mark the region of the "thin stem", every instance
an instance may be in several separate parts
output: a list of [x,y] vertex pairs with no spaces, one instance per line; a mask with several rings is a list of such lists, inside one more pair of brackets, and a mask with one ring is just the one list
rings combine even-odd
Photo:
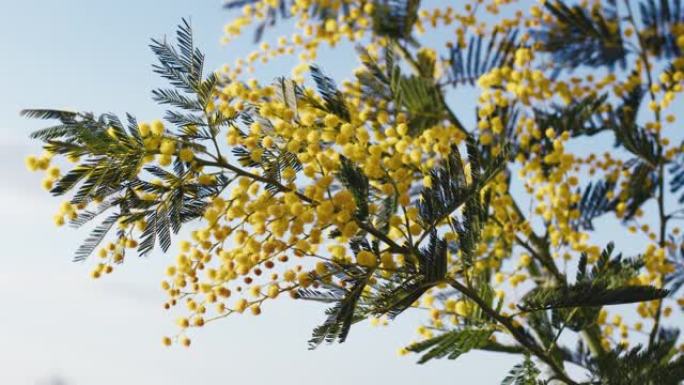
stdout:
[[569,385],[580,385],[567,375],[562,367],[547,354],[542,348],[538,346],[536,342],[527,336],[520,327],[515,326],[510,318],[504,316],[492,308],[486,303],[472,290],[456,280],[449,280],[448,283],[455,289],[470,299],[478,305],[482,311],[505,327],[516,340],[530,352],[536,356],[550,367],[554,371],[557,378]]

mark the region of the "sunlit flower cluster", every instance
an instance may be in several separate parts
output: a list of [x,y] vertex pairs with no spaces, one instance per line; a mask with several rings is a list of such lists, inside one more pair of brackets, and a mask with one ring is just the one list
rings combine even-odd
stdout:
[[[631,112],[617,109],[617,101],[646,84],[648,119],[644,124],[665,160],[673,161],[683,150],[668,138],[676,123],[675,101],[683,89],[684,58],[676,57],[665,68],[649,62],[649,53],[631,63],[632,73],[610,72],[556,76],[551,58],[528,32],[522,35],[508,63],[483,71],[461,97],[477,98],[477,116],[470,131],[450,114],[434,117],[429,126],[415,131],[411,114],[397,107],[398,102],[367,94],[360,79],[370,71],[363,66],[355,71],[356,79],[344,81],[339,97],[346,110],[337,114],[323,107],[327,101],[300,80],[324,44],[333,47],[344,41],[362,43],[361,62],[383,62],[383,53],[397,44],[373,30],[376,2],[329,0],[295,0],[287,10],[295,26],[293,35],[278,37],[276,45],[262,42],[257,50],[218,71],[225,81],[214,89],[202,112],[208,121],[224,118],[231,123],[213,138],[210,146],[196,146],[189,138],[201,129],[186,124],[183,137],[159,120],[137,125],[144,153],[140,166],[140,178],[164,190],[131,186],[140,201],[165,202],[173,183],[212,186],[228,175],[218,192],[207,197],[200,224],[180,245],[160,284],[168,296],[164,308],[178,310],[178,334],[163,339],[164,344],[190,345],[189,330],[235,313],[261,314],[266,302],[284,296],[296,298],[300,289],[349,285],[339,277],[340,266],[357,266],[374,272],[363,292],[370,296],[413,258],[401,247],[421,244],[433,231],[455,246],[459,234],[448,215],[430,228],[419,217],[420,190],[434,187],[432,170],[458,151],[463,152],[469,139],[492,156],[509,153],[511,160],[506,169],[487,181],[478,197],[489,205],[470,266],[463,264],[460,250],[448,250],[448,279],[486,278],[501,305],[501,314],[519,326],[527,323],[526,314],[516,305],[531,288],[565,281],[583,253],[591,267],[600,259],[603,246],[582,222],[582,189],[597,175],[616,186],[606,197],[614,202],[612,218],[624,224],[625,232],[643,237],[643,267],[630,283],[663,287],[667,276],[676,270],[667,252],[681,246],[674,243],[680,228],[668,225],[663,209],[646,206],[632,210],[631,175],[635,170],[629,158],[605,148],[576,149],[570,122],[558,121],[556,126],[537,118],[539,110],[572,105],[582,99],[601,97],[596,115],[605,122]],[[470,34],[490,35],[514,28],[533,28],[552,22],[552,16],[539,4],[525,9],[514,1],[495,0],[419,10],[411,30],[419,34],[453,26],[446,51],[425,45],[412,56],[410,50],[399,51],[412,69],[435,84],[447,84],[448,49],[467,48]],[[418,332],[422,340],[466,322],[478,312],[478,305],[443,283],[429,289],[412,306],[428,315]],[[599,341],[606,349],[619,344],[628,346],[630,333],[642,333],[684,305],[684,299],[677,302],[649,301],[634,306],[639,321],[602,309],[598,317]],[[125,259],[126,249],[138,248],[149,225],[143,217],[118,223],[119,237],[99,248],[93,278],[110,272]],[[298,55],[290,87],[298,87],[298,101],[289,101],[278,84],[268,85],[244,77],[245,71],[282,55]],[[244,6],[240,14],[225,27],[225,43],[238,38],[255,25],[280,17],[280,1],[262,0]],[[347,161],[361,171],[374,198],[366,206],[368,221],[359,219],[360,203],[340,176]],[[52,190],[63,173],[51,162],[55,154],[49,152],[26,160],[29,170],[44,171],[43,188]],[[95,197],[89,202],[61,204],[54,222],[60,226],[102,203]],[[170,171],[179,162],[192,171],[174,183],[142,171],[146,165]],[[351,250],[350,242],[361,236],[380,243],[376,249]],[[624,25],[624,37],[633,39],[648,33]],[[467,186],[473,186],[471,160],[463,158]],[[395,202],[396,210],[384,219],[382,202]],[[286,166],[273,172],[263,165],[285,159]],[[114,127],[108,133],[112,141],[126,141]],[[684,27],[675,43],[684,50]],[[420,63],[434,63],[430,71],[420,72]],[[643,166],[664,169],[664,164],[651,164],[647,158]],[[513,16],[483,22],[503,12]],[[517,118],[512,125],[506,117],[515,110]],[[373,318],[373,324],[386,324],[385,318]],[[327,16],[314,16],[312,9]],[[599,2],[584,2],[588,8]]]

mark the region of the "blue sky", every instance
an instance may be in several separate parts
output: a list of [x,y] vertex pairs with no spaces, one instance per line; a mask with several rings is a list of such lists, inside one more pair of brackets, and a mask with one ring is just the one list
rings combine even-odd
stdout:
[[[158,285],[170,256],[156,254],[144,259],[132,258],[110,277],[94,282],[88,275],[89,265],[70,262],[72,254],[86,232],[53,227],[51,217],[59,202],[39,188],[40,175],[27,173],[22,163],[25,156],[40,149],[26,137],[30,131],[39,128],[43,122],[20,119],[18,110],[29,107],[53,107],[98,112],[133,113],[143,120],[161,116],[162,110],[151,101],[150,90],[163,84],[151,70],[153,57],[147,46],[150,38],[173,33],[181,17],[191,17],[198,43],[207,55],[209,69],[229,62],[251,50],[251,38],[223,47],[218,41],[230,13],[221,8],[221,1],[132,1],[43,0],[3,1],[0,34],[4,58],[0,67],[0,160],[5,167],[0,168],[0,211],[5,219],[0,237],[3,248],[0,263],[0,368],[0,384],[17,385],[45,384],[52,378],[62,378],[70,385],[164,385],[245,383],[254,384],[295,384],[322,379],[329,385],[385,383],[401,384],[474,383],[497,383],[518,358],[501,355],[472,354],[453,362],[447,361],[421,366],[413,364],[416,357],[397,357],[395,351],[413,338],[418,318],[408,315],[387,328],[355,327],[347,343],[308,351],[306,344],[312,330],[323,318],[323,307],[282,300],[264,308],[264,314],[257,318],[249,316],[234,317],[209,326],[195,335],[192,349],[161,347],[160,336],[175,332],[174,318],[162,310],[163,293]],[[328,52],[321,61],[328,73],[345,74],[356,64]],[[289,73],[289,68],[267,66],[258,74],[262,80]]]

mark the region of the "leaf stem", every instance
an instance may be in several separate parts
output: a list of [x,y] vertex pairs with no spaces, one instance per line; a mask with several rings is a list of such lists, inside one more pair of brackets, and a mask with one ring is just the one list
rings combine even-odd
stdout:
[[456,280],[449,280],[448,283],[455,289],[470,299],[478,305],[483,312],[498,322],[508,330],[514,338],[530,352],[536,356],[550,367],[555,373],[558,379],[569,385],[579,385],[566,374],[564,369],[554,360],[532,339],[524,333],[524,329],[513,324],[513,321],[509,318],[504,316],[493,309],[479,297],[479,295],[472,290]]

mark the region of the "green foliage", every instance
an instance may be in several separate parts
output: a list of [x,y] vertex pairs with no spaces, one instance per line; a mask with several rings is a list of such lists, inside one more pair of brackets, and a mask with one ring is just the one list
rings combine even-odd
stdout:
[[678,200],[679,204],[684,203],[684,194],[681,194],[680,191],[684,185],[684,155],[680,155],[669,165],[669,171],[671,174],[671,178],[669,182],[670,192],[676,194],[680,193]]
[[417,363],[422,364],[432,359],[441,358],[445,358],[453,360],[473,349],[477,349],[486,345],[493,332],[491,329],[466,328],[466,329],[450,331],[424,341],[413,344],[407,347],[407,350],[417,353],[424,353]]
[[421,1],[419,0],[374,0],[373,25],[373,29],[376,35],[391,37],[393,39],[412,39],[411,34],[414,24],[418,17],[418,11]]
[[447,270],[447,242],[444,240],[439,238],[435,230],[432,232],[428,245],[419,252],[419,271],[423,277],[424,282],[436,283],[445,278]]
[[409,134],[415,135],[432,126],[444,118],[444,111],[441,100],[441,90],[435,85],[433,80],[413,75],[407,76],[402,75],[391,84],[392,90],[395,100],[395,104],[403,106],[409,115]]
[[[536,107],[534,110],[535,119],[539,127],[552,127],[558,135],[567,132],[573,137],[586,136],[592,136],[608,128],[603,121],[597,121],[597,112],[607,101],[608,95],[590,96],[578,100],[574,100],[567,105],[553,104],[547,111]],[[545,137],[541,139],[543,144],[547,147],[551,144],[548,138]]]
[[615,183],[601,180],[595,183],[590,182],[586,187],[582,193],[581,198],[576,207],[579,211],[580,215],[575,222],[575,228],[581,227],[589,230],[593,230],[593,220],[598,217],[615,208],[615,200],[608,197],[608,194],[613,191],[615,187]]
[[550,52],[553,56],[556,63],[560,65],[558,72],[563,66],[572,69],[585,65],[593,67],[606,66],[612,69],[617,63],[624,67],[628,51],[617,22],[616,0],[606,1],[607,6],[596,9],[588,9],[579,5],[568,6],[565,2],[558,0],[545,2],[544,5],[555,19],[553,23],[544,25],[537,33],[537,38],[542,44],[543,50]]
[[608,288],[603,284],[584,282],[559,288],[538,288],[526,295],[523,304],[518,306],[525,311],[532,311],[576,307],[590,307],[611,305],[642,302],[664,298],[669,293],[665,290],[649,286],[628,286],[617,288]]
[[341,160],[341,167],[338,174],[341,182],[353,195],[357,208],[356,215],[359,220],[366,220],[369,215],[369,209],[368,205],[369,195],[369,181],[368,179],[361,169],[354,165],[349,159],[342,157]]
[[503,169],[505,154],[501,154],[483,164],[483,160],[479,156],[480,152],[473,140],[469,140],[467,146],[470,168],[471,183],[467,183],[464,166],[457,148],[453,147],[449,156],[443,167],[433,170],[430,174],[432,182],[432,187],[422,190],[418,213],[425,229],[434,228],[440,221],[447,220],[448,216],[459,208],[463,207],[461,219],[455,218],[448,219],[452,228],[459,236],[459,247],[465,263],[470,265],[475,247],[480,238],[481,229],[487,219],[488,214],[489,196],[487,192],[482,199],[480,192],[485,185]]
[[630,162],[627,167],[632,166],[630,170],[630,175],[626,187],[624,187],[628,194],[629,198],[626,203],[626,208],[623,220],[631,220],[636,214],[638,209],[642,207],[644,203],[655,196],[655,192],[658,185],[658,180],[657,169],[650,165],[643,162]]
[[173,89],[158,89],[153,91],[153,99],[162,104],[169,105],[177,109],[167,110],[165,118],[169,122],[181,128],[180,137],[197,141],[211,140],[215,135],[219,126],[229,123],[233,119],[223,116],[219,111],[209,115],[205,112],[206,108],[212,101],[213,93],[220,82],[216,74],[212,73],[203,77],[204,54],[194,45],[190,23],[184,18],[177,32],[177,38],[175,47],[165,40],[152,39],[150,47],[158,60],[158,64],[153,65],[153,70],[163,78],[167,79]]
[[[27,109],[21,111],[21,115],[28,118],[43,119],[57,119],[64,123],[71,123],[79,114],[71,111],[47,109]],[[31,139],[50,139],[49,132],[56,129],[47,129],[39,130],[31,134]]]
[[640,16],[640,20],[645,28],[645,32],[643,38],[644,45],[649,52],[655,56],[673,57],[681,54],[681,50],[676,43],[676,35],[673,30],[677,24],[684,22],[684,15],[682,12],[681,0],[647,0],[639,3]]
[[169,44],[164,40],[152,39],[152,43],[150,47],[159,60],[159,64],[153,65],[154,72],[168,80],[170,84],[177,88],[190,93],[194,93],[199,91],[199,86],[202,79],[202,74],[204,62],[204,56],[200,50],[194,46],[190,24],[187,20],[183,19],[177,31],[177,49]]
[[115,224],[120,215],[118,212],[109,216],[97,226],[79,247],[75,253],[74,261],[80,261],[84,260],[91,255],[94,251],[102,242],[105,237]]
[[[363,47],[357,45],[356,50],[363,66],[363,71],[355,71],[355,76],[361,87],[363,98],[369,100],[375,99],[382,100],[395,100],[392,86],[399,78],[401,71],[396,61],[394,50],[388,49],[383,50],[379,60],[375,58]],[[389,107],[394,108],[391,104]]]
[[273,85],[276,90],[276,98],[280,101],[288,108],[294,113],[295,118],[298,118],[297,109],[297,92],[301,93],[301,91],[297,85],[293,80],[284,77],[280,77],[275,80]]
[[244,167],[255,168],[262,170],[263,175],[270,181],[266,185],[267,190],[274,192],[280,189],[279,185],[282,181],[282,172],[289,167],[297,171],[301,171],[302,166],[296,155],[283,149],[264,149],[260,144],[257,148],[263,152],[259,162],[254,161],[252,157],[252,152],[241,146],[234,147],[231,151],[233,155]]
[[469,140],[467,147],[470,169],[471,183],[467,183],[466,172],[458,148],[454,146],[443,167],[436,168],[430,172],[432,187],[423,189],[419,206],[421,220],[425,228],[432,227],[466,203],[466,220],[475,221],[487,211],[483,209],[482,203],[479,199],[479,191],[503,169],[506,154],[501,154],[496,158],[490,160],[484,164],[479,154],[479,150],[474,141]]
[[458,148],[454,146],[443,167],[437,168],[431,171],[430,175],[431,181],[431,187],[423,189],[419,206],[420,210],[420,217],[426,229],[432,227],[466,202],[473,194],[473,187],[469,186],[466,179],[465,170]]
[[[609,131],[615,135],[615,145],[627,150],[633,157],[625,163],[624,168],[629,170],[628,180],[618,188],[613,180],[607,179],[589,183],[582,193],[582,197],[577,206],[581,214],[575,225],[587,229],[593,229],[592,221],[603,214],[615,211],[620,201],[619,196],[626,196],[624,213],[621,218],[624,222],[633,219],[639,209],[649,200],[654,197],[658,179],[657,166],[663,161],[654,135],[636,123],[637,116],[644,94],[643,86],[637,86],[622,98],[618,107],[603,116],[590,112],[599,110],[606,98],[605,96],[598,99],[591,98],[577,104],[578,107],[583,105],[590,109],[580,109],[570,108],[564,116],[563,120],[571,119],[567,122],[571,124],[573,116],[580,117],[574,122],[588,122],[569,129],[572,135],[593,135],[600,132]],[[570,127],[554,119],[549,124],[557,123],[559,127]]]
[[[94,251],[117,222],[130,223],[143,220],[147,223],[137,250],[140,255],[148,254],[157,243],[164,252],[171,246],[171,232],[178,233],[182,224],[202,215],[208,196],[216,195],[228,182],[223,175],[217,173],[214,184],[203,185],[193,181],[197,171],[177,158],[170,172],[155,166],[143,167],[145,156],[149,155],[135,119],[128,114],[126,125],[114,114],[103,114],[96,118],[93,114],[53,110],[23,110],[23,116],[44,119],[59,119],[61,124],[34,132],[31,137],[46,141],[45,148],[54,153],[66,155],[80,160],[79,164],[57,180],[51,192],[60,196],[73,191],[70,201],[74,204],[88,203],[96,199],[103,202],[96,211],[84,211],[71,224],[81,226],[102,215],[107,216],[76,251],[75,260],[84,260]],[[153,92],[154,100],[190,112],[183,114],[169,110],[166,117],[181,125],[199,125],[210,127],[222,122],[219,117],[210,123],[204,119],[202,112],[218,79],[213,75],[202,78],[204,55],[194,46],[189,23],[184,19],[178,30],[176,48],[165,41],[153,40],[151,47],[160,62],[153,69],[175,87],[170,90],[161,89]],[[210,130],[191,130],[192,134],[179,133],[180,144],[200,151],[204,148],[198,141],[212,138]],[[139,175],[151,175],[162,180],[165,184],[154,184],[141,179]],[[142,199],[139,193],[154,193],[155,199]],[[126,235],[119,230],[117,236],[121,238]]]
[[[346,122],[350,120],[349,112],[345,104],[344,99],[341,93],[337,88],[334,81],[323,73],[317,66],[310,66],[311,75],[325,104],[319,108],[336,115]],[[308,100],[312,103],[317,104],[316,100]]]
[[595,358],[589,358],[587,364],[592,374],[591,383],[599,385],[630,385],[634,384],[655,385],[679,385],[684,379],[684,356],[677,354],[676,342],[679,335],[678,331],[662,330],[655,343],[645,348],[640,346],[627,350],[620,348],[606,353]]
[[315,328],[309,343],[309,348],[314,349],[324,342],[331,343],[336,341],[341,343],[346,340],[352,324],[366,318],[360,311],[358,304],[370,277],[370,273],[354,266],[345,266],[341,267],[330,264],[329,268],[336,272],[336,275],[352,287],[348,289],[330,285],[326,285],[321,289],[301,289],[297,291],[298,298],[323,302],[333,302],[334,306],[326,311],[327,318],[323,324]]
[[613,245],[609,244],[593,268],[591,272],[586,272],[587,256],[583,255],[579,262],[577,279],[574,284],[551,287],[537,287],[529,292],[524,298],[519,308],[527,312],[542,310],[585,307],[592,307],[649,301],[663,298],[668,295],[668,291],[650,286],[636,285],[629,285],[629,281],[636,273],[641,264],[638,260],[623,260],[620,254],[611,260],[610,255],[613,249]]
[[377,288],[376,292],[368,298],[369,310],[373,315],[386,315],[393,318],[405,311],[429,289],[441,283],[446,274],[447,262],[447,251],[446,242],[438,237],[437,232],[432,232],[427,246],[417,252],[415,256],[416,263],[407,264],[404,270],[392,277],[383,285]]
[[669,262],[675,266],[675,271],[666,278],[666,284],[672,295],[675,295],[684,285],[684,241],[681,236],[679,237],[670,236],[669,240],[672,246],[668,250]]
[[414,64],[425,75],[404,75],[396,57],[394,51],[403,49],[397,42],[393,42],[384,52],[381,60],[377,60],[370,55],[362,48],[357,48],[365,70],[356,73],[357,78],[361,85],[364,98],[391,101],[388,112],[403,112],[408,115],[409,134],[414,136],[429,128],[446,117],[443,99],[443,91],[440,86],[436,84],[431,75],[434,61],[426,56],[420,56]]
[[481,76],[495,68],[501,68],[505,66],[512,66],[516,49],[520,47],[517,28],[505,31],[497,30],[487,38],[479,34],[470,38],[465,48],[457,44],[450,52],[449,64],[450,64],[449,80],[450,84],[455,85],[467,84],[473,86]]
[[590,281],[603,282],[612,287],[628,284],[627,283],[637,275],[639,270],[643,265],[641,258],[623,258],[622,253],[611,258],[614,248],[614,244],[610,242],[602,252],[590,271],[587,272],[588,256],[583,253],[578,263],[576,282]]
[[525,355],[525,358],[523,362],[515,365],[501,383],[501,385],[533,385],[544,384],[544,382],[538,380],[541,373],[536,367],[532,361],[530,355]]

